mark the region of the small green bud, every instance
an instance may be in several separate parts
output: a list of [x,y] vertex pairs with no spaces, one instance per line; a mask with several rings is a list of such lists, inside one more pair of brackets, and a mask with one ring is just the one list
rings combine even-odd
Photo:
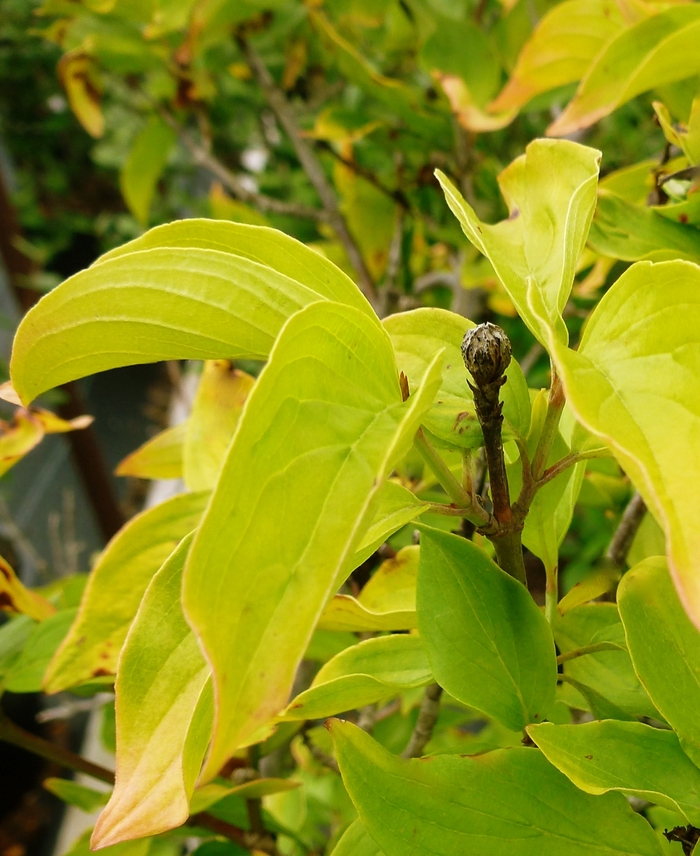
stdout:
[[479,325],[467,331],[462,342],[461,350],[465,365],[478,387],[485,387],[499,380],[502,376],[510,363],[512,351],[510,342],[504,330],[497,325],[487,322]]

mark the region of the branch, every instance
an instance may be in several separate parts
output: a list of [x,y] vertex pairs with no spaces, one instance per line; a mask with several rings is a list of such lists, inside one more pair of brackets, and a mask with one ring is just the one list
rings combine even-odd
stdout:
[[537,483],[538,488],[546,484],[568,468],[582,461],[592,459],[612,456],[608,449],[597,449],[586,452],[574,452],[567,455],[553,465],[546,469]]
[[408,744],[402,754],[403,758],[416,758],[421,756],[425,747],[431,738],[435,724],[439,714],[440,700],[443,690],[436,682],[426,688],[420,709],[418,719]]
[[358,247],[350,232],[338,205],[334,190],[328,181],[322,167],[309,141],[302,136],[293,112],[283,91],[278,88],[264,63],[249,42],[240,33],[236,38],[244,55],[273,112],[289,137],[304,171],[319,195],[328,221],[337,234],[353,267],[357,273],[361,290],[373,304],[376,300],[377,294],[370,274]]
[[[0,712],[0,740],[22,748],[38,756],[55,763],[63,768],[83,773],[107,784],[114,785],[115,777],[113,772],[78,755],[65,748],[24,730],[18,726],[4,714]],[[272,856],[279,856],[270,835],[255,836],[248,832],[219,819],[208,813],[201,813],[191,817],[188,821],[188,825],[196,825],[213,831],[249,849],[255,847]]]
[[606,558],[619,568],[624,568],[628,554],[635,536],[643,520],[647,510],[645,503],[640,494],[636,492],[625,510],[615,533],[606,552]]
[[252,191],[245,187],[242,181],[202,145],[195,140],[189,133],[169,112],[162,108],[158,108],[159,115],[175,132],[182,143],[188,150],[196,164],[206,169],[219,179],[226,188],[238,199],[254,206],[263,213],[273,213],[317,220],[326,220],[326,213],[322,210],[293,203],[289,203]]

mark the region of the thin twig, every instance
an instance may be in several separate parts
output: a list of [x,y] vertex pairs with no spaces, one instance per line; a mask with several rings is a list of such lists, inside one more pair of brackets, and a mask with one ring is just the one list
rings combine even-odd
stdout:
[[624,568],[628,554],[635,536],[643,520],[647,510],[646,505],[640,494],[636,492],[629,503],[623,514],[617,529],[606,552],[606,558],[619,568]]
[[164,108],[159,108],[159,113],[162,119],[174,130],[182,144],[187,148],[196,164],[206,169],[219,179],[224,186],[238,199],[255,207],[261,212],[286,215],[316,220],[326,220],[326,214],[324,210],[282,201],[248,189],[240,179],[202,145],[196,141],[182,125]]
[[407,213],[411,210],[410,202],[403,191],[400,189],[392,189],[383,184],[373,172],[359,164],[356,161],[345,158],[339,153],[326,140],[315,140],[315,146],[330,154],[338,161],[354,173],[363,178],[369,183],[399,206]]
[[538,488],[543,486],[563,472],[581,461],[605,457],[611,457],[611,452],[607,449],[598,449],[585,452],[574,452],[567,455],[545,470],[541,477],[536,484]]
[[294,148],[303,169],[319,196],[328,221],[336,233],[345,250],[350,262],[357,273],[361,290],[372,303],[376,302],[377,294],[368,268],[339,208],[337,198],[309,141],[301,133],[294,114],[284,93],[275,83],[265,64],[251,45],[240,33],[236,39],[270,107],[287,134]]
[[403,758],[416,758],[421,756],[425,747],[431,738],[435,724],[439,715],[440,699],[443,690],[436,682],[426,688],[419,712],[419,716],[408,744],[402,754]]
[[301,733],[302,739],[312,756],[317,762],[338,774],[340,773],[339,767],[335,758],[313,743],[308,734],[307,729],[303,729]]

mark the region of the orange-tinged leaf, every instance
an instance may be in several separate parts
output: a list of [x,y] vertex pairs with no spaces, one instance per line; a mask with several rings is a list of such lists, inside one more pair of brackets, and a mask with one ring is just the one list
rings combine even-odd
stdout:
[[0,609],[27,615],[37,621],[41,621],[55,614],[56,610],[54,606],[37,593],[26,588],[17,577],[14,571],[4,558],[0,557]]
[[187,423],[183,422],[160,432],[122,460],[115,470],[115,474],[121,476],[130,476],[146,479],[174,479],[182,477],[183,465],[183,451],[187,427]]
[[187,425],[183,453],[183,469],[185,482],[190,490],[209,490],[214,487],[245,403],[255,383],[254,378],[237,368],[228,360],[205,361],[203,372]]
[[511,123],[517,115],[517,108],[491,114],[486,112],[477,106],[466,83],[459,76],[437,72],[433,75],[442,88],[449,101],[456,119],[465,129],[475,132],[487,132],[502,129]]
[[624,28],[623,18],[614,0],[568,0],[551,9],[542,19],[519,55],[513,74],[503,90],[487,109],[494,112],[520,109],[536,95],[581,79],[597,55],[608,42]]
[[700,37],[700,7],[695,3],[670,8],[638,23],[613,38],[602,50],[583,79],[574,98],[563,113],[547,130],[548,136],[564,136],[591,125],[637,95],[654,88],[690,77],[700,72],[700,53],[697,48]]
[[94,59],[81,50],[69,52],[62,57],[58,65],[59,77],[67,95],[70,106],[76,117],[91,136],[98,138],[104,134],[104,119],[101,108],[101,94],[102,88],[98,68]]

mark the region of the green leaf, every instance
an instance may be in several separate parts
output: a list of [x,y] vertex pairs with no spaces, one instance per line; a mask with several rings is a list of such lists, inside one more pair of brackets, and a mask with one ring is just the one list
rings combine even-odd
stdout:
[[537,95],[581,79],[602,48],[624,28],[623,19],[616,3],[609,0],[568,0],[553,7],[543,16],[534,32],[521,51],[512,75],[505,88],[489,107],[489,111],[498,112],[515,108],[520,109]]
[[680,258],[696,262],[700,261],[700,232],[694,227],[671,221],[648,207],[634,204],[613,193],[600,190],[597,207],[588,238],[589,246],[599,254],[626,261],[644,260],[659,261],[676,258]]
[[588,686],[628,714],[658,718],[658,712],[637,678],[628,653],[625,649],[624,631],[616,605],[603,602],[576,607],[554,622],[554,636],[559,649],[562,654],[599,642],[608,641],[619,643],[624,650],[601,651],[565,661],[563,669],[566,675]]
[[258,799],[273,794],[295,789],[301,786],[301,782],[293,779],[273,778],[258,778],[233,787],[212,783],[203,786],[194,792],[190,801],[190,814],[194,815],[209,809],[223,799],[233,794],[246,799]]
[[618,722],[608,721],[575,725],[556,725],[545,723],[528,727],[529,734],[548,759],[578,787],[590,794],[601,794],[614,789],[639,797],[683,814],[688,822],[697,826],[700,822],[700,771],[683,752],[678,737],[672,731],[657,729],[638,722]]
[[55,693],[100,675],[114,674],[121,649],[129,627],[137,611],[144,593],[153,576],[181,540],[198,525],[203,510],[209,497],[207,493],[178,495],[133,517],[109,543],[92,570],[74,623],[51,663],[45,677],[44,688],[47,693]]
[[136,138],[120,173],[120,187],[127,205],[138,221],[144,226],[148,224],[150,206],[158,182],[177,138],[175,133],[159,116],[152,116],[146,125]]
[[19,658],[36,624],[28,615],[17,615],[4,622],[0,627],[0,693],[4,688],[4,682]]
[[[147,838],[125,842],[106,848],[101,852],[106,856],[162,856],[155,853],[156,847],[152,851],[153,839]],[[75,841],[65,856],[89,856],[92,852],[90,848],[90,839],[92,830],[88,829]]]
[[374,509],[371,522],[355,552],[346,576],[368,558],[386,541],[389,536],[427,510],[429,506],[420,500],[409,490],[394,481],[386,481],[380,488],[374,504]]
[[621,794],[608,794],[597,797],[582,793],[536,749],[520,748],[497,750],[474,757],[447,755],[409,761],[394,756],[355,726],[332,719],[329,725],[343,779],[366,830],[387,856],[405,856],[409,853],[443,856],[570,856],[609,856],[626,854],[638,856],[660,856],[661,852],[651,827],[629,807]]
[[437,354],[422,384],[406,402],[402,402],[391,343],[382,328],[360,311],[327,301],[306,307],[287,322],[248,401],[211,502],[190,554],[184,581],[184,612],[200,637],[213,668],[217,700],[217,726],[204,777],[209,780],[236,748],[247,744],[285,707],[296,670],[322,611],[369,522],[374,498],[397,461],[409,450],[416,431],[439,386],[442,354]]
[[697,714],[700,697],[700,634],[686,614],[673,587],[664,558],[650,558],[631,569],[623,578],[618,591],[619,606],[635,671],[661,713],[678,734],[683,748],[697,766],[700,761],[700,725]]
[[366,640],[341,652],[322,667],[314,679],[310,688],[294,698],[282,715],[285,720],[296,720],[319,719],[394,697],[402,690],[425,686],[433,680],[428,659],[420,638],[414,635],[398,634]]
[[700,9],[694,4],[666,9],[624,30],[605,46],[583,79],[575,96],[561,115],[547,130],[548,135],[563,136],[591,125],[634,97],[650,89],[690,77],[700,72],[700,55],[696,49],[700,35]]
[[78,610],[73,608],[60,611],[34,626],[18,658],[13,662],[6,675],[4,687],[8,691],[18,693],[32,693],[41,691],[45,673],[58,647],[66,636]]
[[254,378],[237,368],[227,360],[205,361],[203,371],[188,420],[183,453],[184,479],[188,488],[193,491],[213,489],[215,485],[236,427],[239,421],[243,406],[255,382]]
[[63,382],[114,367],[169,359],[266,358],[276,337],[287,318],[305,305],[324,298],[359,308],[369,317],[377,318],[351,279],[314,251],[275,230],[218,221],[193,220],[162,226],[101,258],[96,265],[73,276],[49,293],[25,316],[15,336],[11,370],[15,390],[25,402]]
[[98,791],[67,779],[49,777],[42,782],[43,787],[52,793],[64,802],[70,805],[75,806],[88,813],[94,812],[108,801],[110,793],[105,791]]
[[679,594],[691,616],[700,625],[700,541],[697,536],[697,508],[700,479],[700,454],[696,438],[700,429],[700,409],[696,382],[700,367],[700,268],[688,262],[673,261],[657,263],[639,262],[628,269],[607,292],[590,317],[578,351],[571,351],[554,344],[554,355],[572,411],[585,427],[604,439],[666,533],[669,563]]
[[187,428],[187,423],[183,422],[160,432],[122,460],[116,469],[115,474],[121,476],[131,476],[147,479],[176,479],[182,477],[183,463],[183,450]]
[[449,205],[470,241],[489,259],[522,319],[542,344],[547,348],[552,337],[565,346],[568,335],[561,313],[569,297],[577,262],[585,243],[596,202],[596,188],[601,152],[567,141],[536,140],[527,146],[526,154],[515,160],[499,177],[499,184],[510,211],[510,218],[495,225],[482,223],[451,182],[440,172],[436,172]]
[[[154,577],[146,591],[123,648],[115,687],[117,741],[115,790],[95,827],[91,843],[96,848],[159,833],[183,824],[189,815],[189,804],[207,745],[211,722],[211,707],[207,705],[205,689],[210,673],[196,639],[182,613],[180,602],[182,571],[193,538],[188,535]],[[187,738],[192,728],[201,730],[200,739],[193,741]],[[192,723],[195,718],[203,720],[203,727]]]
[[[589,686],[578,681],[565,674],[561,678],[563,685],[560,695],[562,700],[571,707],[583,709],[587,706],[594,719],[599,720],[637,721],[635,717],[620,708],[600,693]],[[583,706],[579,698],[566,691],[567,686],[572,687],[584,701]]]
[[456,535],[422,527],[421,547],[417,589],[418,625],[436,680],[456,699],[489,715],[511,730],[521,730],[526,724],[543,719],[554,702],[557,670],[554,643],[549,625],[525,588],[496,565],[474,544]]
[[332,856],[385,856],[373,841],[365,829],[361,821],[357,819],[350,825],[341,838],[332,852]]
[[[408,378],[409,388],[413,389],[438,350],[444,349],[442,384],[436,400],[424,420],[424,424],[431,434],[450,447],[477,447],[483,442],[481,429],[475,414],[473,396],[467,382],[467,373],[460,350],[462,340],[467,330],[475,326],[473,322],[447,310],[431,307],[426,307],[392,315],[382,321],[393,343],[398,367]],[[522,435],[527,435],[530,418],[530,404],[526,381],[518,364],[512,360],[506,372],[508,380],[502,389],[503,411],[506,422],[505,433],[507,437],[510,429]]]

